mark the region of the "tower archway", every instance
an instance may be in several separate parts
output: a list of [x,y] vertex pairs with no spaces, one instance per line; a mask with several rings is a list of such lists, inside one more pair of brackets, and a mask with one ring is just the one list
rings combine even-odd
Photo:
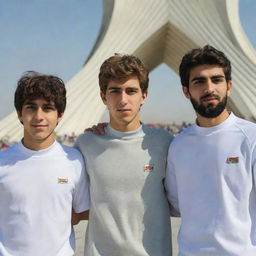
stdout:
[[[228,107],[237,114],[249,120],[256,120],[256,104],[254,99],[256,95],[256,54],[245,35],[241,26],[239,18],[239,0],[199,0],[195,1],[179,0],[142,0],[138,1],[134,0],[104,0],[104,14],[100,33],[91,53],[82,68],[67,84],[68,105],[63,119],[56,130],[58,134],[79,134],[87,127],[99,121],[105,109],[99,96],[99,90],[97,77],[99,68],[103,60],[116,52],[134,54],[140,57],[151,71],[158,65],[163,62],[177,72],[180,61],[183,55],[192,48],[210,44],[224,52],[232,62],[233,74],[233,89]],[[18,140],[23,134],[15,113],[12,113],[0,122],[0,137],[7,136],[13,140]]]

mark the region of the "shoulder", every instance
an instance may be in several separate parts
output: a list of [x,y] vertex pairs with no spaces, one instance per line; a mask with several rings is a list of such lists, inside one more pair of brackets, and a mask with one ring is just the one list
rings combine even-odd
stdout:
[[245,120],[241,118],[236,117],[235,121],[235,125],[244,136],[248,139],[250,143],[256,143],[256,124],[250,121],[246,120]]
[[146,135],[151,135],[155,136],[156,135],[162,137],[168,138],[172,138],[174,136],[171,133],[166,130],[162,128],[156,127],[158,128],[151,128],[145,125],[143,125],[143,129]]
[[155,132],[159,135],[157,136],[160,137],[164,139],[164,140],[168,140],[171,141],[174,137],[171,133],[162,128],[157,128]]
[[170,143],[170,148],[174,148],[179,146],[180,145],[184,145],[182,144],[187,143],[187,140],[190,140],[192,136],[193,137],[195,136],[194,125],[191,125],[187,127],[181,131],[178,135],[174,136],[174,137],[171,144]]
[[254,131],[255,133],[256,128],[256,124],[250,121],[237,117],[235,117],[235,124],[242,129],[244,129],[246,131],[251,132],[249,131]]
[[0,164],[2,165],[6,164],[10,161],[19,159],[21,157],[21,153],[17,149],[17,143],[12,145],[7,149],[2,151],[0,151]]
[[70,146],[62,145],[64,144],[59,144],[59,145],[61,149],[65,154],[71,156],[78,157],[82,154],[75,148]]
[[82,154],[79,151],[79,150],[73,147],[68,146],[58,143],[57,146],[61,154],[62,155],[66,158],[65,159],[71,162],[75,163],[77,162],[82,163],[84,162]]
[[173,140],[174,136],[169,132],[162,128],[155,128],[143,127],[144,130],[147,137],[154,142],[155,142],[164,146],[165,145],[169,146],[170,142]]
[[58,155],[61,159],[58,159],[59,167],[63,169],[63,171],[67,169],[69,173],[72,173],[72,176],[76,182],[83,175],[85,168],[85,163],[83,155],[75,148],[58,143],[56,146],[57,148]]
[[76,140],[75,143],[79,143],[83,141],[88,140],[92,134],[92,132],[84,132],[84,133],[79,135]]
[[91,142],[95,140],[95,139],[100,137],[104,137],[104,135],[97,135],[92,132],[88,131],[84,132],[83,134],[79,135],[75,142],[75,145],[80,145],[86,143],[86,144]]

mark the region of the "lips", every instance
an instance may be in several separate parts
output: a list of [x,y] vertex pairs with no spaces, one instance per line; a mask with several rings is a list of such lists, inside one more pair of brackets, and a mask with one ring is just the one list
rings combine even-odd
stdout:
[[31,126],[37,129],[43,129],[47,127],[47,125],[33,125]]
[[116,111],[124,113],[127,112],[132,111],[129,109],[119,109]]
[[207,94],[209,95],[205,95],[201,97],[201,101],[209,103],[212,102],[219,101],[220,99],[218,95],[217,95]]
[[204,98],[203,101],[206,102],[210,102],[218,100],[217,98],[213,97],[206,97],[208,98]]

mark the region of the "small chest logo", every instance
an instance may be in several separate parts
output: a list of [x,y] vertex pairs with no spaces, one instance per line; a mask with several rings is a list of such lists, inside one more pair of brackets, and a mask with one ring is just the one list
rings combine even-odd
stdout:
[[68,182],[68,178],[58,178],[58,184],[67,184]]
[[150,172],[154,171],[154,166],[152,165],[144,165],[144,172]]
[[226,161],[227,164],[235,164],[239,163],[239,157],[228,157]]

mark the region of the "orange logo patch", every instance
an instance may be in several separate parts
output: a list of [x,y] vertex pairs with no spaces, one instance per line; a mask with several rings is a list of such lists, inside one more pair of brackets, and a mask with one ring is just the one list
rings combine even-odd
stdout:
[[66,178],[58,178],[58,183],[61,184],[67,184],[68,183],[68,179]]
[[154,166],[152,165],[144,165],[144,172],[152,172],[154,170]]
[[227,164],[235,164],[239,163],[239,157],[228,157],[226,161]]

